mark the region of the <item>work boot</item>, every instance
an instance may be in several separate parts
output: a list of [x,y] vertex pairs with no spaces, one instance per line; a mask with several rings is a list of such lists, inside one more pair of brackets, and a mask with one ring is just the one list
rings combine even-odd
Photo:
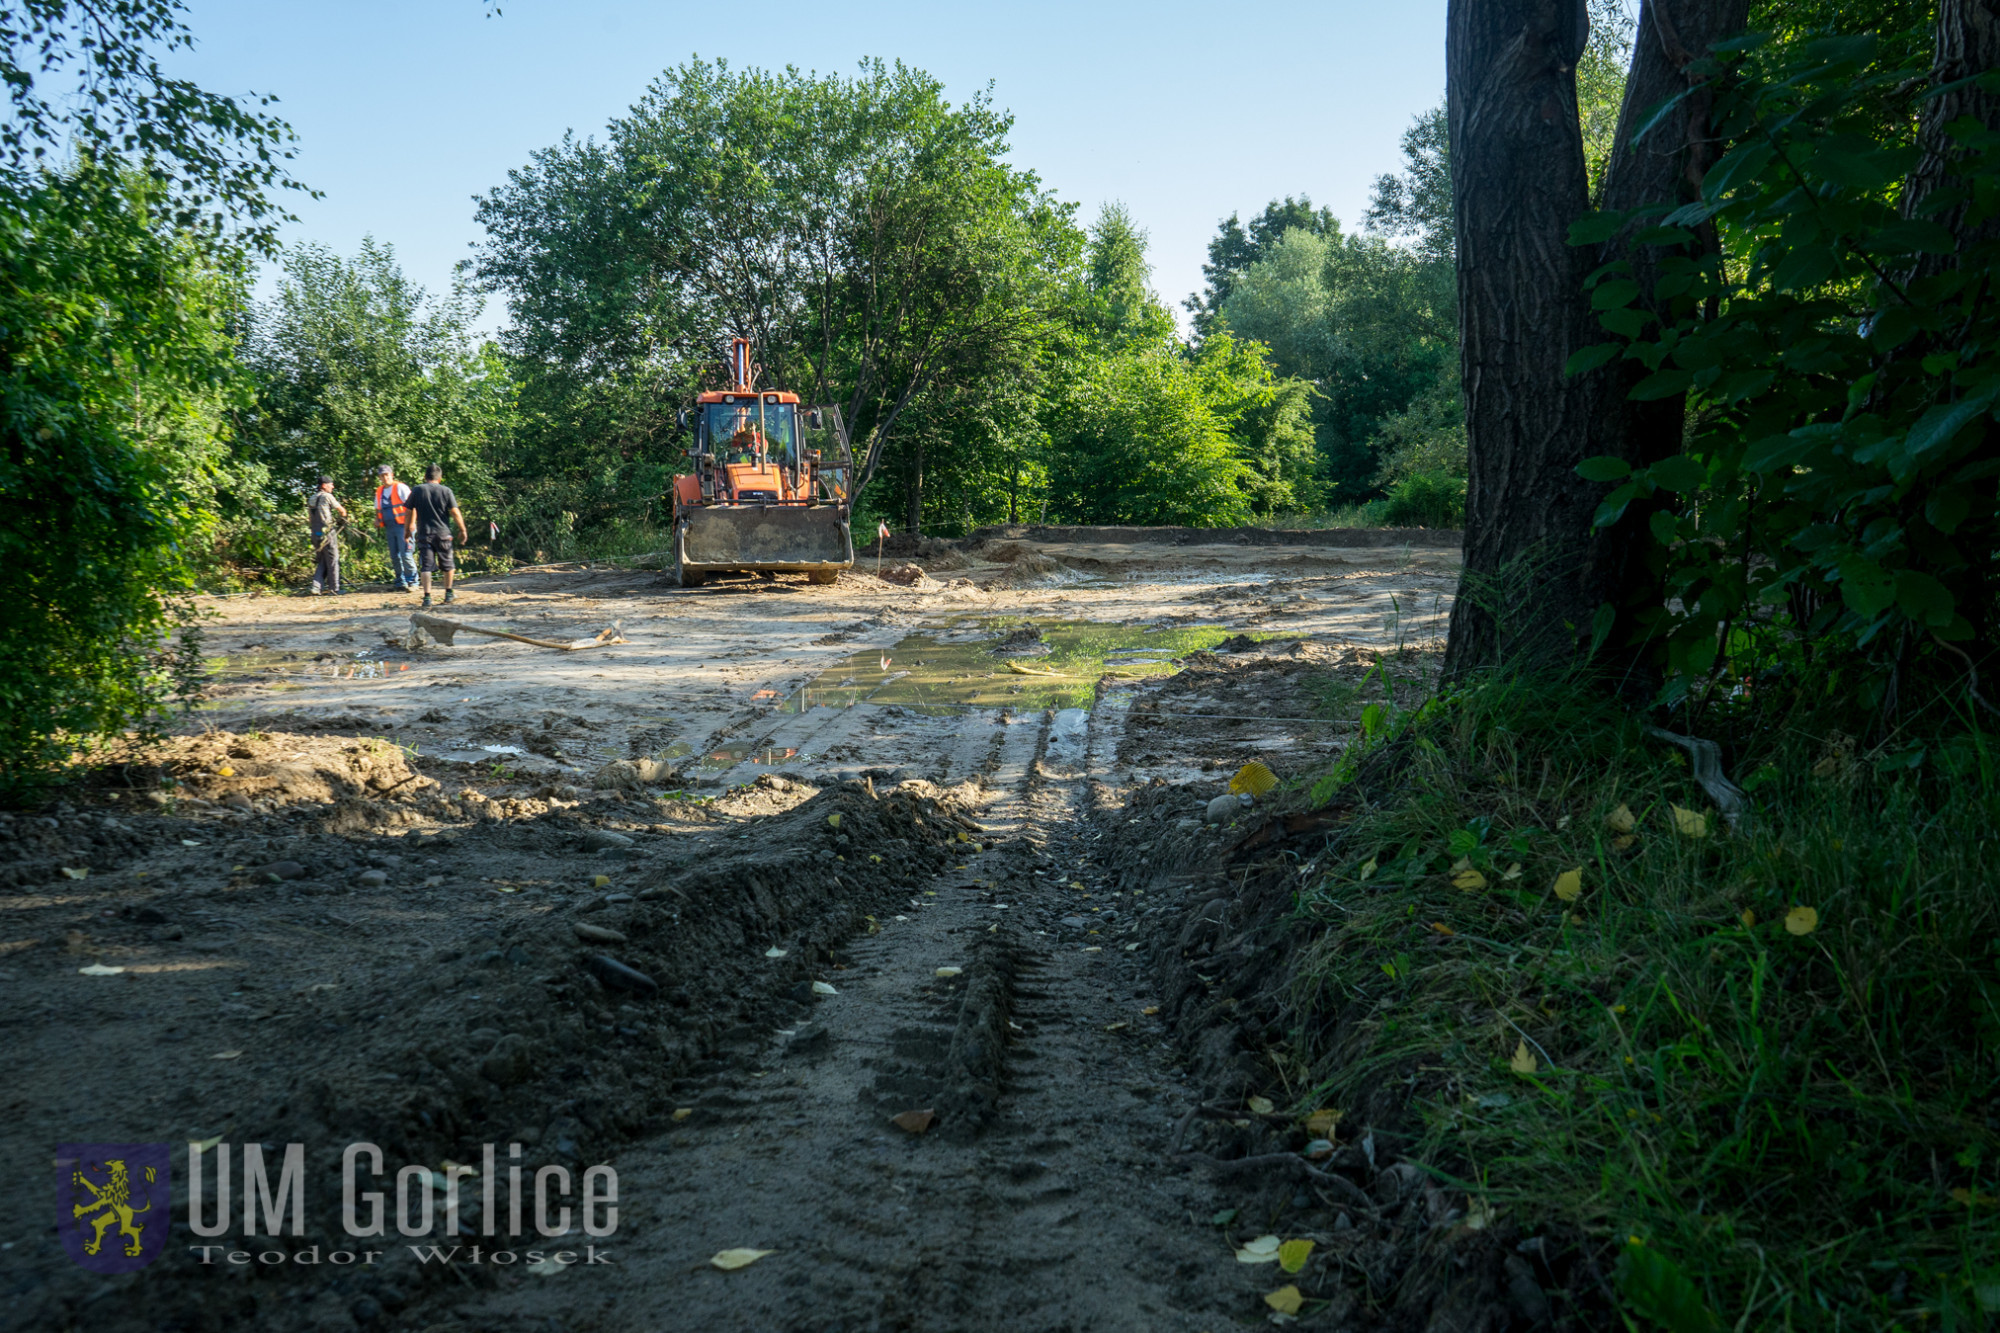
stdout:
[[443,600],[446,604],[450,604],[456,600],[456,594],[454,589],[447,589],[444,593]]
[[429,608],[432,604],[432,596],[428,593],[423,593],[421,604],[423,608]]

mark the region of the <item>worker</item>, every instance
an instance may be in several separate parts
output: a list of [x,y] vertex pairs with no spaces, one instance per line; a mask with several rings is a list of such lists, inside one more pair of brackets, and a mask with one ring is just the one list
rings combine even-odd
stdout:
[[757,437],[753,429],[747,427],[735,433],[729,444],[729,462],[736,464],[752,464],[756,462]]
[[347,511],[333,495],[333,477],[322,474],[315,491],[308,498],[308,513],[314,563],[311,587],[312,595],[341,595],[339,572],[339,549],[336,521],[347,518]]
[[375,516],[377,527],[385,532],[390,556],[392,578],[400,590],[409,591],[417,585],[413,536],[410,529],[407,501],[412,488],[395,480],[392,465],[384,464],[377,468],[378,486],[375,495]]
[[454,494],[442,481],[442,467],[433,462],[426,469],[424,482],[409,490],[408,505],[415,528],[415,538],[420,560],[423,607],[432,605],[432,576],[434,568],[442,568],[445,603],[455,602],[452,527],[456,525],[457,539],[462,545],[467,539],[466,527]]

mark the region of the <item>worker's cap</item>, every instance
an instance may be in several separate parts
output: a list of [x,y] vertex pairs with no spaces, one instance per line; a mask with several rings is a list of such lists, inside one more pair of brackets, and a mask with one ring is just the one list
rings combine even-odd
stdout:
[[321,475],[317,484],[324,485],[328,485],[333,484],[334,478],[328,475]]
[[391,465],[385,464],[379,466],[375,471],[377,475],[390,475],[393,469]]

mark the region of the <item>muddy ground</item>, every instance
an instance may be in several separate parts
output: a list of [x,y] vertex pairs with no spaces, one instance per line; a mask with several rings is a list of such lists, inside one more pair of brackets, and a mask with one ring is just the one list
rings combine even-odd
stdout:
[[[1400,1157],[1396,1103],[1315,1109],[1287,1066],[1288,874],[1322,848],[1337,813],[1309,815],[1297,791],[1209,819],[1229,776],[1254,759],[1288,782],[1324,770],[1349,740],[1367,690],[1423,691],[1456,579],[1456,549],[1434,533],[1369,537],[1380,544],[1024,528],[965,543],[903,543],[825,588],[787,577],[681,590],[659,572],[574,568],[473,581],[443,614],[555,642],[617,628],[624,642],[570,653],[460,634],[451,648],[411,637],[410,598],[367,588],[339,598],[249,597],[211,603],[209,697],[165,747],[110,755],[45,809],[0,814],[0,989],[6,1052],[0,1327],[30,1329],[1199,1330],[1278,1319],[1328,1328],[1530,1328],[1563,1319],[1573,1277],[1542,1258],[1538,1240],[1468,1226],[1464,1199]],[[163,1257],[135,1275],[99,1277],[69,1263],[54,1213],[56,1143],[166,1142],[174,1146],[174,1205]],[[190,1142],[205,1170],[243,1144],[306,1145],[304,1234],[245,1242],[241,1215],[219,1241],[193,1235],[185,1206]],[[341,1151],[375,1143],[417,1206],[466,1164],[456,1255],[428,1262],[399,1234],[355,1243],[341,1229]],[[511,1170],[615,1168],[619,1219],[609,1235],[586,1234],[583,1209],[514,1244],[506,1188],[485,1208],[488,1144],[496,1186]],[[1315,1242],[1297,1275],[1258,1252],[1266,1236]],[[731,1272],[710,1261],[734,1249],[769,1252]],[[1290,1285],[1305,1301],[1294,1317],[1264,1299]]]

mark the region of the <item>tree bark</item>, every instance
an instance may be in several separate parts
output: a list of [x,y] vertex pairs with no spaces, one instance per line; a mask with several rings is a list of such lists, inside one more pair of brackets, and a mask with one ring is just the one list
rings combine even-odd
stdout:
[[912,441],[912,458],[906,492],[906,531],[913,534],[919,533],[921,524],[924,453],[922,438],[919,434]]
[[[1967,227],[1968,200],[1934,213],[1924,207],[1929,196],[1940,188],[1962,185],[1954,166],[1965,150],[1946,131],[1953,122],[1969,116],[1988,129],[2000,128],[2000,96],[1969,85],[1932,97],[1922,104],[1917,142],[1921,158],[1907,181],[1902,204],[1905,217],[1929,216],[1958,236],[1957,255],[1922,255],[1906,279],[1910,282],[1958,267],[1965,251],[2000,234],[2000,220],[1990,219],[1976,227]],[[1940,0],[1936,22],[1932,85],[1940,88],[2000,67],[2000,4],[1993,0]]]
[[[1562,373],[1570,354],[1611,337],[1598,325],[1582,283],[1594,268],[1626,256],[1647,289],[1659,255],[1618,238],[1603,247],[1571,247],[1567,229],[1588,209],[1588,189],[1575,101],[1574,65],[1587,34],[1582,0],[1452,0],[1448,18],[1448,89],[1470,477],[1463,574],[1446,649],[1445,673],[1456,678],[1502,665],[1530,669],[1570,662],[1591,639],[1600,608],[1609,605],[1623,622],[1658,593],[1645,514],[1637,506],[1613,529],[1594,531],[1591,520],[1608,487],[1583,481],[1574,470],[1585,457],[1614,454],[1642,467],[1680,448],[1683,404],[1634,404],[1626,395],[1642,371],[1627,361],[1575,378]],[[1744,26],[1749,0],[1646,0],[1603,198],[1608,210],[1695,198],[1710,155],[1707,98],[1697,93],[1635,146],[1634,129],[1646,111],[1686,87],[1688,59]]]

